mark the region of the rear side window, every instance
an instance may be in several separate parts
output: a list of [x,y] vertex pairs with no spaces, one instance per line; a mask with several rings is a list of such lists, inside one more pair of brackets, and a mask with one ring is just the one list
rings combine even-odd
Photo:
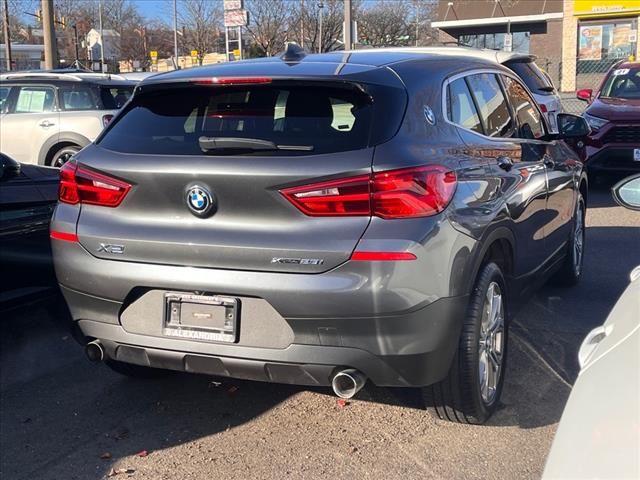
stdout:
[[99,106],[97,97],[93,90],[85,86],[67,86],[59,88],[60,95],[62,102],[63,110],[72,111],[95,110]]
[[133,94],[134,86],[100,86],[100,92],[103,108],[109,110],[116,110],[122,108]]
[[21,87],[18,95],[15,109],[15,113],[39,113],[52,112],[55,106],[54,89],[47,87]]
[[548,77],[534,62],[511,62],[506,64],[506,66],[517,74],[524,82],[527,87],[533,92],[540,94],[552,94],[555,89]]
[[277,155],[313,154],[361,149],[368,146],[372,114],[372,102],[369,96],[356,89],[330,86],[279,86],[271,85],[212,87],[176,87],[166,90],[137,94],[117,121],[113,123],[99,142],[104,148],[125,153],[167,154],[176,155],[231,154],[252,154],[268,155],[275,153],[261,150],[257,152],[237,146],[231,146],[226,150],[211,151],[202,146],[204,138],[214,142],[218,139],[247,139],[271,142],[279,147],[294,147],[277,150]]
[[497,78],[495,74],[485,73],[475,74],[466,77],[469,87],[476,101],[484,128],[485,134],[491,137],[512,137],[514,132],[514,123],[509,111],[508,105]]
[[448,87],[448,117],[454,123],[468,129],[479,133],[483,133],[482,128],[478,114],[472,98],[465,80],[461,78],[450,83]]
[[518,137],[528,139],[541,139],[545,134],[543,123],[541,115],[535,106],[534,102],[521,84],[515,80],[507,76],[502,76],[505,86],[507,94],[510,100],[516,116],[518,124]]

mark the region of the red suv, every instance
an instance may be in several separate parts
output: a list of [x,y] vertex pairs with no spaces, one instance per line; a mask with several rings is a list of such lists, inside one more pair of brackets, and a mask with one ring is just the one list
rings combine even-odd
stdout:
[[626,172],[640,171],[640,62],[620,62],[612,67],[607,73],[601,85],[594,95],[590,88],[577,91],[577,98],[588,101],[589,105],[583,115],[593,130],[586,140],[587,167],[591,173],[604,172]]

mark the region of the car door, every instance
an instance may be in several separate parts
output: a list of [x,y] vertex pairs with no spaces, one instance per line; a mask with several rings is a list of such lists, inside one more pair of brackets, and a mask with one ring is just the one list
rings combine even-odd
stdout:
[[563,253],[570,235],[573,215],[575,206],[576,184],[574,179],[579,163],[577,155],[563,141],[548,141],[543,118],[534,101],[521,83],[512,76],[502,76],[507,94],[515,114],[518,124],[518,135],[526,145],[526,150],[528,154],[536,158],[542,157],[546,173],[548,192],[546,202],[546,210],[547,220],[544,227],[545,247],[548,260]]
[[[488,177],[494,180],[492,189],[485,193],[483,200],[491,202],[504,202],[507,214],[511,220],[509,227],[512,231],[516,241],[514,275],[523,277],[536,271],[545,262],[544,228],[546,221],[546,206],[547,186],[544,161],[544,152],[537,147],[532,148],[528,141],[518,138],[518,129],[513,112],[508,103],[498,74],[493,72],[478,72],[466,76],[465,80],[478,111],[483,133],[467,140],[472,141],[473,150],[478,152],[485,158]],[[500,224],[505,219],[499,218]]]
[[[28,287],[54,285],[48,229],[50,218],[56,203],[57,174],[52,174],[48,168],[28,165],[24,165],[20,172],[6,172],[0,176],[0,272],[0,293]],[[5,155],[0,154],[0,163],[7,164]]]
[[45,142],[53,137],[57,138],[59,131],[59,114],[57,110],[54,87],[45,85],[19,85],[12,88],[8,101],[7,112],[2,118],[2,127],[0,135],[0,150],[21,163],[38,163],[40,150]]

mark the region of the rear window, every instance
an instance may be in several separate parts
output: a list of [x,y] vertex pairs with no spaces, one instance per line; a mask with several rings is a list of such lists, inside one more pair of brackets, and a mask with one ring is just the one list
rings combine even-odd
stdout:
[[101,97],[104,109],[111,110],[116,110],[122,108],[133,94],[134,85],[129,86],[120,86],[116,87],[112,86],[101,86],[100,89]]
[[517,74],[524,82],[527,87],[533,92],[539,94],[552,94],[555,89],[548,77],[534,62],[511,62],[506,64],[506,66]]
[[640,99],[640,68],[619,68],[612,71],[605,82],[600,95],[602,97],[606,97],[628,99]]
[[[265,85],[214,87],[180,87],[137,95],[117,121],[112,124],[99,143],[103,148],[126,153],[182,155],[225,154],[235,153],[268,155],[274,152],[242,147],[244,139],[270,142],[283,150],[277,150],[277,155],[313,154],[336,152],[366,148],[369,144],[373,103],[370,96],[354,88],[323,86],[279,86]],[[203,139],[210,139],[213,145],[217,139],[241,139],[226,150],[216,149],[212,151],[204,147]]]

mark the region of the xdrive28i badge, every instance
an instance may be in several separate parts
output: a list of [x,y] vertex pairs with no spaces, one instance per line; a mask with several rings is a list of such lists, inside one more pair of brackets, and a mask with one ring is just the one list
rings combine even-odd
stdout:
[[199,217],[205,217],[214,213],[216,208],[216,203],[215,198],[205,187],[198,185],[193,185],[188,188],[186,192],[186,202],[188,207],[193,214]]

